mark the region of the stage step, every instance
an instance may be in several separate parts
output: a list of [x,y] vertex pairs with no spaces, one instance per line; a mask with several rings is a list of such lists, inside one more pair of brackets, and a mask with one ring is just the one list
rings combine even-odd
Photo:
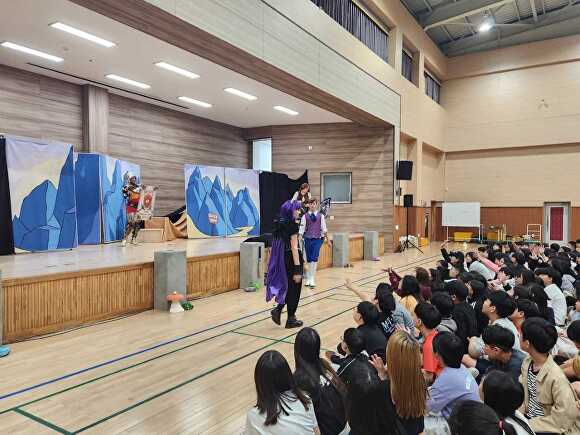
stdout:
[[137,239],[138,243],[159,243],[164,241],[164,229],[158,229],[154,228],[152,229],[142,229],[139,231]]

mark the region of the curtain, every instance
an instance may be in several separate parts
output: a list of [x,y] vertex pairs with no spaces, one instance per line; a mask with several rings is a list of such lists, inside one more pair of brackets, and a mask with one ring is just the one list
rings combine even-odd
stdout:
[[0,221],[0,255],[10,255],[14,253],[14,245],[12,221],[11,210],[11,202],[10,195],[8,174],[6,156],[6,142],[4,137],[0,136]]
[[413,63],[412,57],[408,55],[404,50],[402,53],[402,74],[407,80],[412,81],[412,61]]
[[388,56],[388,35],[361,9],[351,0],[310,0],[314,3],[339,24],[358,39],[376,54],[387,62]]
[[301,184],[308,182],[308,173],[306,170],[303,175],[297,179],[293,180],[285,174],[272,172],[263,172],[259,174],[260,196],[260,234],[272,233],[273,222],[278,216],[280,206],[287,200],[291,199],[292,195],[298,190]]

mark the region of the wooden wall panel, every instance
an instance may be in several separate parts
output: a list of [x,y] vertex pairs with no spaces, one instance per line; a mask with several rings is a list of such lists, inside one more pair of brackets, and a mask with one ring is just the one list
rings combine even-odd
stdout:
[[239,252],[235,253],[220,254],[211,256],[188,258],[187,263],[187,295],[194,297],[202,297],[225,292],[239,288],[240,261],[239,256]]
[[349,239],[349,260],[352,262],[359,261],[363,260],[364,256],[364,237],[360,236]]
[[109,139],[109,155],[140,164],[144,183],[159,186],[156,207],[156,215],[166,214],[184,205],[185,201],[183,164],[189,163],[246,168],[250,167],[250,146],[243,138],[241,129],[174,111],[110,94]]
[[83,139],[84,147],[88,152],[101,153],[106,154],[108,151],[108,145],[109,139],[108,135],[109,121],[109,94],[107,89],[102,88],[91,85],[82,85],[83,105],[82,115],[83,125]]
[[292,177],[298,177],[306,168],[309,172],[309,179],[313,196],[320,197],[321,172],[352,172],[352,188],[353,200],[352,204],[334,204],[330,213],[335,218],[326,220],[330,232],[346,231],[352,233],[375,230],[385,234],[385,240],[392,241],[393,191],[393,154],[392,129],[373,128],[363,127],[352,124],[312,124],[314,125],[274,126],[272,133],[272,156],[273,170],[285,173]]
[[132,266],[35,277],[27,279],[3,280],[4,292],[4,340],[8,342],[57,331],[80,324],[153,308],[153,263],[147,263]]
[[2,65],[0,65],[0,133],[65,142],[73,145],[76,151],[84,151],[82,132],[82,99],[80,86]]
[[[543,224],[543,207],[481,207],[481,222],[485,228],[491,225],[496,225],[507,224],[507,235],[522,235],[526,233],[526,224]],[[436,231],[437,240],[445,240],[446,234],[446,229],[439,224]],[[477,232],[476,228],[449,227],[449,234],[451,238],[454,231],[466,231]],[[441,217],[441,207],[436,207],[437,222],[442,222]]]

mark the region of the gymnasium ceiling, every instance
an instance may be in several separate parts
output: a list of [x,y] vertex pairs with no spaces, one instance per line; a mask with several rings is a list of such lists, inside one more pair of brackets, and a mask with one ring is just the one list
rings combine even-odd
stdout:
[[[447,56],[454,56],[571,35],[580,33],[580,0],[400,0],[433,40]],[[492,26],[488,31],[480,31],[480,27],[485,21]]]
[[[0,0],[3,19],[0,29],[0,43],[7,41],[63,58],[63,62],[55,62],[0,46],[0,64],[6,65],[78,84],[91,84],[108,89],[112,93],[220,122],[240,127],[254,127],[274,125],[345,122],[349,120],[247,77],[65,0]],[[116,43],[115,47],[107,48],[50,27],[54,22],[60,22]],[[198,74],[199,78],[193,79],[156,67],[156,62],[165,62]],[[149,89],[140,89],[106,78],[107,74],[114,74],[150,85]],[[254,102],[224,92],[224,88],[234,88],[258,97]],[[179,100],[180,95],[212,104],[209,108],[196,106]],[[273,109],[274,106],[283,106],[298,112],[294,117]]]

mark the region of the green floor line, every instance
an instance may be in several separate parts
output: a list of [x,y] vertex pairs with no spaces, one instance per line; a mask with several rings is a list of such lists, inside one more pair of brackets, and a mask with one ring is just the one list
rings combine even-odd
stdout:
[[[196,342],[181,347],[145,360],[97,377],[93,378],[81,383],[77,384],[71,386],[55,392],[9,408],[0,412],[0,415],[28,406],[64,393],[87,385],[117,374],[151,362],[156,360],[173,354],[222,336],[239,329],[253,325],[271,318],[272,317],[268,316],[246,324],[237,328],[231,329]],[[331,296],[326,296],[307,302],[298,307],[303,307],[326,299]]]
[[[270,319],[269,316],[249,323],[237,328],[223,332],[199,341],[131,365],[55,392],[7,409],[0,412],[0,415],[13,411],[54,429],[56,431],[62,433],[71,434],[86,430],[127,411],[187,384],[247,357],[261,350],[281,342],[293,344],[293,342],[286,340],[298,333],[296,332],[285,337],[279,340],[272,339],[265,337],[257,337],[267,339],[273,342],[248,354],[243,355],[232,361],[209,371],[201,374],[188,381],[170,389],[160,393],[108,417],[79,430],[75,432],[69,432],[22,409],[21,408],[84,386],[114,375],[148,363],[213,339],[218,338],[229,333],[240,333],[236,330]],[[310,301],[298,306],[301,307],[306,306],[317,302],[331,298],[332,294]],[[353,308],[348,309],[311,325],[315,326],[347,312]],[[401,273],[406,269],[419,266],[411,264],[420,261],[415,261],[396,270]],[[365,285],[382,280],[385,277],[377,277],[365,283],[360,283],[357,285]],[[315,297],[325,293],[330,290],[324,290],[320,292],[308,296]],[[424,262],[437,256],[421,259]],[[348,302],[352,303],[357,301],[351,301],[336,299],[344,302]],[[366,278],[360,278],[356,281],[362,281]]]
[[[178,384],[168,389],[151,396],[136,403],[130,406],[120,410],[89,425],[76,430],[74,433],[80,433],[99,425],[111,419],[123,414],[173,391],[191,383],[226,367],[272,346],[277,343],[280,343],[297,334],[298,330],[296,332],[278,340],[274,340],[270,343],[255,350],[247,353],[228,362],[209,370],[194,377]],[[313,324],[312,326],[315,326],[339,316],[351,310],[352,307]]]
[[[258,338],[272,341],[281,342],[289,344],[295,344],[295,341],[285,340],[280,341],[277,339],[272,338],[253,334],[241,332],[239,331],[232,331],[232,333]],[[322,352],[323,351],[329,351],[331,350],[321,347]]]
[[27,412],[18,408],[13,411],[34,421],[55,431],[62,434],[68,435],[72,435],[72,433],[54,424],[35,415]]
[[330,300],[345,302],[352,303],[356,303],[359,301],[355,300],[350,300],[342,299],[331,296],[327,298]]

